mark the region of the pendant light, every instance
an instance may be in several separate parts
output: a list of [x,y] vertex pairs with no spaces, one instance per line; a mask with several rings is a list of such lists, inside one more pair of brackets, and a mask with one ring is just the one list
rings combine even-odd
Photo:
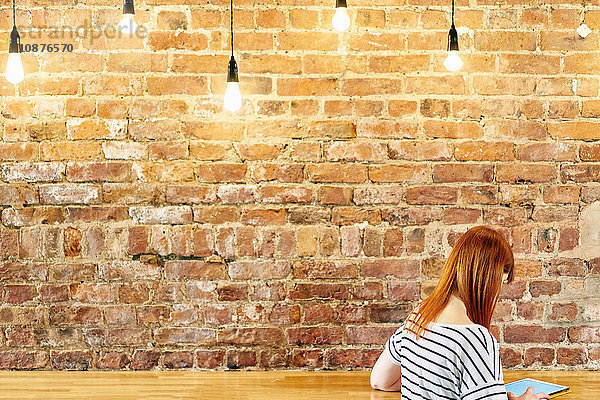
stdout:
[[7,63],[5,76],[7,81],[15,85],[23,81],[24,77],[24,73],[21,58],[20,36],[16,27],[16,15],[15,0],[13,0],[13,28],[10,36],[9,55]]
[[454,0],[452,0],[452,11],[451,26],[448,37],[448,56],[443,64],[448,70],[453,71],[457,71],[464,65],[458,54],[459,49],[458,42],[458,34],[454,22],[454,15],[455,9],[454,4]]
[[134,7],[133,0],[124,0],[123,13],[123,19],[119,22],[118,26],[119,30],[126,34],[131,35],[137,30],[138,26],[134,20]]
[[332,19],[332,24],[335,29],[340,32],[347,30],[350,24],[350,19],[347,12],[347,4],[346,0],[336,0],[336,11]]
[[230,0],[230,27],[231,49],[231,56],[228,67],[227,84],[224,99],[224,107],[231,112],[235,112],[241,108],[242,102],[239,86],[238,71],[237,64],[234,57],[233,50],[233,0]]

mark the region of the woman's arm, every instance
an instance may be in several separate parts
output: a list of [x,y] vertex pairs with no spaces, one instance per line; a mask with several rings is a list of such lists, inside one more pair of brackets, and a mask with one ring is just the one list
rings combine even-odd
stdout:
[[401,367],[398,365],[390,361],[388,357],[382,352],[372,370],[370,377],[370,383],[372,388],[374,389],[386,391],[400,391],[401,385]]

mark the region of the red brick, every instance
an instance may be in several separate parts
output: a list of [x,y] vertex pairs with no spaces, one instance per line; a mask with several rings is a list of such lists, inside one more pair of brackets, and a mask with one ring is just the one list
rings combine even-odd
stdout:
[[531,217],[534,221],[544,223],[552,223],[560,221],[565,222],[575,222],[578,217],[578,207],[571,205],[559,205],[557,206],[541,206],[535,209]]
[[[351,198],[356,205],[377,204],[399,204],[402,200],[402,188],[394,186],[379,186],[375,187],[368,187],[356,188],[354,191],[353,198]],[[338,201],[340,200],[339,195],[344,193],[344,188],[340,188],[340,190],[335,191],[331,191],[331,196],[338,195]],[[349,201],[344,203],[349,205]],[[332,205],[336,203],[328,203]],[[331,200],[335,202],[335,199]]]
[[520,51],[524,50],[533,51],[536,49],[536,35],[532,32],[524,32],[508,31],[492,32],[483,31],[479,32],[476,32],[474,38],[475,48],[482,51]]
[[194,356],[193,352],[189,351],[174,351],[163,353],[163,364],[165,368],[170,369],[175,369],[192,368],[194,364]]
[[580,188],[576,186],[572,185],[556,186],[547,186],[543,188],[543,197],[545,203],[564,203],[562,204],[571,203],[578,203],[580,195]]
[[165,277],[170,280],[201,279],[214,279],[223,278],[225,275],[225,265],[218,263],[214,263],[202,261],[184,260],[180,260],[176,261],[168,261],[165,265]]
[[392,276],[404,279],[416,278],[419,273],[419,265],[418,261],[398,259],[400,260],[373,259],[375,260],[365,260],[360,270],[361,275],[365,277],[374,277],[383,278],[387,276]]
[[418,76],[410,76],[406,78],[406,92],[410,94],[421,95],[430,95],[434,94],[439,95],[458,95],[465,94],[466,90],[466,86],[464,78],[461,76],[451,76],[430,76],[426,77]]
[[[52,182],[61,181],[63,178],[65,170],[65,166],[58,163],[19,163],[17,164],[8,164],[3,166],[2,173],[3,180],[10,182],[19,182],[23,181],[30,182],[42,182],[47,181]],[[10,190],[10,186],[3,189],[6,190]]]
[[29,302],[33,300],[37,295],[37,291],[35,286],[31,285],[4,285],[4,300],[6,303],[21,304]]
[[532,297],[538,297],[541,295],[554,295],[560,293],[561,289],[561,283],[557,281],[531,281],[529,284],[529,290]]
[[537,140],[544,140],[547,135],[546,125],[536,121],[520,120],[490,120],[486,125],[486,136],[490,136],[494,138],[500,138],[504,140],[524,139]]
[[70,285],[70,291],[72,298],[85,303],[95,303],[114,302],[116,299],[116,294],[114,288],[111,284],[101,283],[74,283]]
[[517,157],[519,160],[530,161],[575,161],[576,157],[576,147],[567,143],[531,143],[533,144],[519,145],[517,147]]
[[406,189],[406,202],[409,204],[455,204],[457,201],[458,192],[457,188],[452,187],[434,186],[423,186],[421,187],[413,187]]
[[299,327],[295,328],[288,328],[285,332],[287,343],[294,345],[312,345],[335,344],[341,344],[343,332],[340,327]]
[[152,50],[166,50],[171,48],[185,50],[205,50],[208,45],[208,41],[206,35],[202,33],[175,32],[163,31],[149,33],[147,40],[149,45]]
[[501,290],[499,299],[520,299],[524,296],[526,288],[525,282],[521,281],[514,281],[509,284],[503,284]]
[[496,178],[499,182],[530,182],[534,183],[541,182],[547,182],[554,181],[557,177],[557,173],[556,166],[551,164],[512,163],[510,164],[501,164],[497,165]]
[[429,174],[429,172],[427,168],[423,166],[412,164],[406,164],[400,165],[388,164],[390,165],[379,166],[369,166],[368,175],[369,173],[369,179],[373,182],[426,182]]
[[359,209],[351,207],[337,207],[332,210],[331,221],[335,225],[351,225],[366,222],[372,225],[378,225],[381,221],[381,212],[377,209]]
[[313,182],[355,182],[357,183],[365,181],[367,176],[367,170],[365,166],[356,164],[338,164],[333,163],[329,164],[310,164],[306,166],[308,177],[309,180]]
[[319,187],[318,200],[319,198],[319,204],[349,205],[351,204],[353,196],[353,192],[352,188],[345,187],[323,186],[325,185]]
[[131,207],[129,211],[134,222],[144,224],[188,224],[192,222],[192,209],[188,206],[167,206],[165,207]]
[[382,120],[378,121],[366,120],[359,121],[356,127],[356,136],[375,139],[396,139],[404,137],[405,138],[415,138],[417,131],[417,125],[412,121],[407,121],[403,120],[395,121]]
[[600,330],[598,327],[586,326],[573,326],[568,329],[568,337],[570,342],[575,343],[596,343],[600,342]]
[[124,352],[112,351],[101,351],[96,361],[96,367],[99,369],[115,370],[122,369],[126,368],[129,364],[130,360],[128,355]]
[[282,78],[277,80],[277,87],[276,91],[279,96],[311,96],[334,95],[339,91],[339,84],[337,80],[332,78]]
[[532,325],[513,325],[505,327],[505,341],[508,343],[557,343],[563,341],[566,333],[566,328],[556,327],[548,328]]
[[51,306],[49,309],[50,323],[54,325],[73,325],[96,324],[101,320],[101,312],[100,308],[93,306],[64,306]]
[[39,291],[40,300],[46,302],[56,302],[67,301],[69,298],[69,289],[67,285],[53,285],[49,284],[40,286]]
[[571,322],[574,321],[578,313],[578,309],[576,303],[552,303],[551,306],[550,313],[548,316],[550,320],[557,321],[567,321]]
[[199,165],[196,172],[199,181],[215,183],[220,182],[243,182],[246,171],[246,164],[207,164],[205,165]]
[[399,225],[403,226],[414,225],[426,225],[434,221],[442,220],[443,214],[442,209],[438,207],[417,207],[413,208],[405,208],[383,209],[382,212],[382,220],[388,222],[392,225]]
[[573,366],[585,364],[587,363],[588,359],[586,355],[585,349],[578,347],[559,347],[557,350],[557,364]]
[[228,369],[232,369],[233,370],[243,368],[251,367],[257,364],[256,352],[251,350],[227,350],[225,357],[225,363]]
[[223,363],[224,357],[224,350],[197,350],[195,353],[196,364],[198,368],[209,369],[215,369]]
[[424,123],[424,130],[426,135],[430,137],[454,139],[475,139],[483,137],[483,131],[480,125],[476,123],[467,121],[459,122],[450,122],[434,120],[426,120]]
[[507,348],[502,345],[499,350],[502,363],[503,367],[512,367],[522,364],[523,357],[520,351],[511,348]]
[[575,249],[579,244],[579,231],[575,228],[569,227],[565,227],[560,229],[559,251],[566,251]]
[[343,368],[371,368],[375,363],[380,354],[381,353],[376,350],[346,349],[342,349],[338,350],[332,350],[328,351],[325,357],[327,365],[334,368],[342,367]]
[[233,279],[279,279],[286,278],[292,269],[290,264],[288,262],[280,261],[273,262],[273,261],[252,262],[244,261],[240,261],[229,264],[229,276]]
[[346,328],[347,340],[348,344],[376,344],[381,345],[396,331],[397,327],[361,326],[350,326]]
[[[364,78],[358,79],[351,78],[342,80],[341,94],[345,96],[355,96],[384,95],[396,94],[397,93],[402,92],[402,85],[403,81],[400,79],[372,78]],[[335,93],[326,93],[330,95]]]
[[8,350],[0,351],[0,368],[5,369],[12,369],[27,370],[44,368],[48,363],[49,358],[47,352],[43,351],[28,351]]
[[160,353],[159,351],[147,350],[135,350],[132,356],[130,365],[130,369],[135,370],[150,370],[157,366],[159,361]]
[[480,164],[436,164],[433,168],[433,181],[442,183],[457,182],[491,182],[494,174],[492,165]]
[[62,209],[58,207],[48,206],[41,206],[43,207],[13,208],[7,208],[2,213],[2,220],[4,225],[8,227],[18,227],[33,226],[43,224],[53,224],[65,222],[65,217]]
[[288,295],[290,299],[295,300],[304,299],[302,300],[315,299],[349,299],[349,290],[347,286],[343,284],[329,283],[297,283],[290,290]]
[[428,160],[432,160],[436,161],[441,160],[450,160],[452,153],[452,151],[450,146],[440,141],[391,141],[388,146],[389,148],[389,157],[392,159],[401,159],[419,161]]
[[263,181],[299,182],[302,180],[303,169],[303,165],[287,164],[266,164],[263,163],[252,166],[251,171],[252,180],[253,179],[258,182]]
[[569,121],[565,122],[548,123],[548,131],[552,138],[562,140],[566,139],[583,140],[596,140],[600,139],[600,132],[597,123],[585,121],[578,121],[576,122]]
[[554,75],[559,73],[560,59],[558,56],[553,56],[538,54],[507,54],[501,54],[499,60],[500,73],[514,73],[529,74]]
[[227,328],[218,332],[218,338],[216,342],[226,344],[241,344],[246,346],[253,345],[269,345],[274,346],[282,344],[284,339],[284,333],[281,329],[266,327],[264,328]]
[[283,50],[317,50],[321,51],[326,50],[337,50],[338,44],[338,39],[337,34],[333,33],[298,32],[282,32],[277,36],[278,49]]
[[517,302],[517,316],[528,321],[541,321],[543,317],[544,313],[544,308],[545,304],[537,302]]
[[589,164],[579,163],[581,164],[563,165],[561,168],[561,175],[562,181],[588,182],[592,181],[596,181],[600,180],[600,167],[595,164]]
[[536,363],[539,363],[539,365],[552,365],[555,357],[555,351],[553,348],[537,347],[532,347],[525,350],[524,362],[525,366],[530,366]]
[[265,225],[283,225],[285,217],[284,209],[243,209],[240,221],[245,224],[252,225],[260,226]]

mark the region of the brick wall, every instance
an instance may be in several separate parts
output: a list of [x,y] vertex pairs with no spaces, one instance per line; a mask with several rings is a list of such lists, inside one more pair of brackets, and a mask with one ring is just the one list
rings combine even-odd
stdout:
[[[334,2],[235,2],[236,48],[244,105],[235,116],[222,110],[228,56],[228,1],[136,2],[136,21],[148,27],[144,38],[112,39],[108,31],[94,40],[52,37],[53,26],[115,26],[121,15],[121,2],[80,2],[75,6],[44,0],[17,4],[22,43],[72,43],[74,53],[24,54],[26,80],[15,88],[0,78],[2,124],[0,202],[3,223],[0,229],[0,368],[50,369],[297,368],[366,368],[372,366],[386,340],[420,297],[428,295],[454,241],[470,226],[486,223],[508,236],[517,258],[517,281],[503,289],[492,331],[501,342],[503,363],[508,368],[591,369],[600,366],[600,249],[598,239],[600,187],[599,62],[600,3],[565,0],[552,2],[459,0],[456,20],[465,67],[458,73],[448,73],[443,66],[449,22],[449,0],[350,1],[351,31],[338,35],[331,27]],[[3,1],[0,48],[7,49],[11,25],[8,3]],[[583,19],[594,32],[583,40],[574,32]],[[4,71],[7,53],[2,51],[0,69]]]

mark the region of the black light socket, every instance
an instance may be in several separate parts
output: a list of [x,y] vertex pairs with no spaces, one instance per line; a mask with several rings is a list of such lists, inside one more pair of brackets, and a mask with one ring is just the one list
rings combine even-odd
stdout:
[[459,50],[458,41],[458,34],[454,24],[453,24],[449,32],[448,39],[448,51],[457,51]]
[[123,13],[124,14],[135,14],[133,0],[124,0]]
[[239,82],[238,75],[238,71],[237,64],[235,60],[233,55],[232,55],[229,62],[228,71],[227,82]]
[[13,26],[10,37],[9,53],[20,53],[20,37],[17,29],[16,26]]
[[346,0],[336,0],[336,8],[342,7],[346,7],[347,9],[347,4]]

